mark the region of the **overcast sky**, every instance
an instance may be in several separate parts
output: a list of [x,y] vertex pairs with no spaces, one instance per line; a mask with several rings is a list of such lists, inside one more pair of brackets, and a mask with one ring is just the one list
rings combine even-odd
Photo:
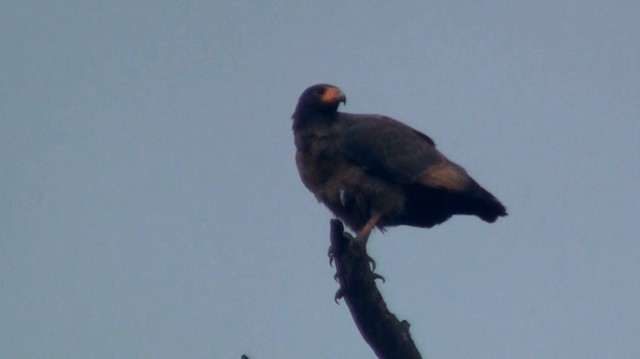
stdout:
[[386,114],[431,135],[442,152],[458,163],[506,205],[511,215],[490,225],[472,217],[457,217],[433,229],[400,227],[372,234],[368,248],[388,282],[378,284],[392,312],[411,323],[412,336],[425,358],[638,358],[640,347],[640,1],[460,1],[404,3],[381,1],[201,1],[113,1],[5,1],[0,9],[0,358],[237,358],[245,352],[252,358],[370,358],[374,354],[361,338],[344,303],[333,303],[337,288],[327,256],[330,214],[301,184],[295,166],[290,117],[301,91],[320,81],[339,86],[349,98],[343,111]]

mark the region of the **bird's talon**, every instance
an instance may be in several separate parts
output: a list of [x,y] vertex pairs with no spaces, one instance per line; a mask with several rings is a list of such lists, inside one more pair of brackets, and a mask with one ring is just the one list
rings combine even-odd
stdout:
[[375,260],[371,257],[367,255],[367,261],[369,262],[372,273],[373,272],[375,271],[377,265]]
[[335,259],[335,251],[333,247],[334,246],[329,246],[327,254],[329,258],[329,262],[330,266],[333,266],[333,263]]
[[384,283],[386,282],[385,278],[381,275],[374,273],[372,273],[375,281],[375,279],[380,279]]

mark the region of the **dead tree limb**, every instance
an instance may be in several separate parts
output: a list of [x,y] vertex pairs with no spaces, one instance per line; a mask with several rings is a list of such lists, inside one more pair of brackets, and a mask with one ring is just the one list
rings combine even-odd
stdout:
[[412,339],[409,330],[409,323],[405,321],[400,322],[388,309],[375,283],[375,279],[383,278],[372,271],[372,264],[375,270],[375,262],[368,256],[365,245],[359,241],[354,240],[353,236],[344,232],[344,227],[341,221],[334,219],[331,223],[331,246],[329,252],[330,257],[336,264],[336,272],[335,277],[341,286],[336,295],[336,300],[343,297],[349,309],[356,325],[364,339],[373,350],[378,358],[388,358],[409,359],[422,358]]

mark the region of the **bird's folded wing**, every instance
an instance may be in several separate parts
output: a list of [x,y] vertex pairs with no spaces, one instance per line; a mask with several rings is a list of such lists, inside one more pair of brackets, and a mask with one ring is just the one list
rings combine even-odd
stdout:
[[338,142],[340,149],[347,159],[374,175],[402,183],[412,183],[420,180],[430,168],[437,168],[450,163],[440,152],[436,150],[434,142],[427,136],[399,122],[387,117],[372,115],[359,115],[350,119],[351,124],[341,131]]

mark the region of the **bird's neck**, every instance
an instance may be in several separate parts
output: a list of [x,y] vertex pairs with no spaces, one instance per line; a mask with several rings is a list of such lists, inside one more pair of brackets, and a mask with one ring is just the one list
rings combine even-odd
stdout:
[[305,113],[299,113],[297,110],[292,117],[293,119],[293,130],[299,130],[305,128],[325,128],[330,126],[337,120],[338,114],[337,112],[329,113],[321,113],[317,112]]

